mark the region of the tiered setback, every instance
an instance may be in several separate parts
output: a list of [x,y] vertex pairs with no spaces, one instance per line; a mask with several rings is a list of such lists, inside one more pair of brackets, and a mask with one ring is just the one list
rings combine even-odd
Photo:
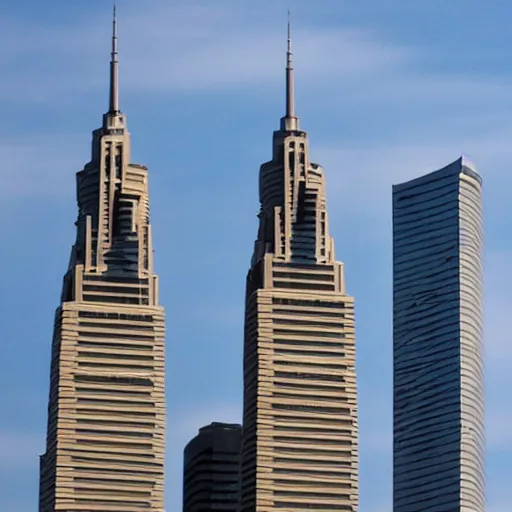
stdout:
[[[242,511],[256,510],[262,512],[283,508],[287,510],[356,510],[358,491],[357,393],[356,388],[353,298],[329,291],[293,290],[277,288],[255,290],[247,303],[244,377],[245,381],[244,446],[241,469],[243,485],[241,491]],[[275,283],[287,288],[330,284],[334,288],[335,275],[342,269],[331,266],[278,265],[274,269]]]
[[320,166],[309,161],[307,134],[298,129],[298,118],[283,118],[281,130],[274,132],[273,158],[260,168],[260,196],[259,229],[247,281],[244,353],[244,410],[241,461],[241,512],[271,512],[280,509],[292,512],[335,510],[356,512],[358,507],[358,432],[353,299],[345,293],[343,265],[335,260],[333,239],[330,235],[326,201],[324,171]]
[[104,117],[102,127],[93,132],[92,159],[77,176],[78,217],[76,239],[63,285],[61,304],[57,311],[53,341],[46,453],[41,457],[40,512],[164,512],[164,447],[165,443],[164,348],[164,312],[158,301],[158,281],[153,268],[147,167],[130,163],[130,139],[124,114],[112,108]]
[[52,442],[51,450],[43,457],[41,468],[41,511],[99,511],[134,512],[142,510],[162,510],[163,504],[164,435],[165,431],[164,364],[164,317],[162,308],[80,304],[69,302],[62,305],[57,314],[52,363],[59,373],[53,377],[49,411],[48,435]]
[[484,440],[482,262],[483,237],[480,177],[463,158],[442,170],[394,187],[393,200],[394,234],[394,512],[422,512],[426,510],[464,510],[475,512],[484,512]]

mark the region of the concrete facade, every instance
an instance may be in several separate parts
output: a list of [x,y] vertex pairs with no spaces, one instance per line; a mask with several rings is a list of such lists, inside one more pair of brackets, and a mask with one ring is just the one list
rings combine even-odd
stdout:
[[282,118],[280,130],[274,132],[272,160],[262,165],[260,172],[260,195],[259,230],[247,279],[244,345],[244,405],[241,462],[240,512],[268,512],[280,509],[289,511],[320,510],[342,510],[356,512],[358,505],[358,438],[353,297],[346,295],[343,264],[335,260],[333,239],[330,235],[326,202],[324,170],[310,161],[307,134],[301,130],[294,109],[292,56],[289,36],[286,75],[286,115]]
[[483,338],[482,272],[483,233],[481,179],[470,162],[462,158],[442,170],[393,187],[394,345],[394,512],[485,512],[484,441]]
[[164,445],[165,423],[164,368],[164,312],[158,301],[158,281],[153,268],[153,254],[149,216],[148,172],[146,167],[130,163],[130,140],[125,117],[119,109],[116,22],[114,18],[109,111],[104,115],[102,127],[93,133],[92,159],[77,175],[78,220],[76,241],[73,246],[68,270],[64,278],[61,303],[56,313],[52,349],[46,452],[41,458],[39,512],[93,512],[133,512],[164,511]]
[[237,512],[239,489],[239,474],[241,431],[241,424],[213,423],[200,429],[198,435],[189,442],[184,451],[183,512],[208,512],[212,511]]

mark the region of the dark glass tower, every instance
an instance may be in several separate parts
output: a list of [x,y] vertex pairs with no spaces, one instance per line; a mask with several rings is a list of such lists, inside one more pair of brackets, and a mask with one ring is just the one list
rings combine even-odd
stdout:
[[200,429],[198,435],[189,442],[184,451],[184,477],[183,500],[183,512],[211,512],[215,511],[232,512],[237,512],[239,489],[239,465],[240,459],[241,425],[235,424],[213,423]]
[[462,158],[445,168],[414,180],[393,187],[394,343],[394,512],[484,512],[484,422],[482,268],[483,232],[481,190],[481,179],[472,165]]

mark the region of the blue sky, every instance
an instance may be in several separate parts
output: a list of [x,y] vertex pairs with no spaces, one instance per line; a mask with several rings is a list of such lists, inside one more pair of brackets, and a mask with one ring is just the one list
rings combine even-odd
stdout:
[[[118,4],[121,89],[121,107],[128,117],[134,162],[149,165],[153,231],[162,301],[167,311],[168,454],[167,459],[167,511],[181,511],[182,448],[199,427],[211,421],[238,421],[241,416],[241,368],[244,285],[256,231],[258,166],[270,157],[272,132],[282,116],[286,9],[292,6],[298,114],[310,137],[312,159],[326,168],[330,219],[338,258],[345,263],[348,291],[356,297],[361,460],[360,471],[361,512],[391,512],[392,367],[391,358],[391,184],[440,168],[466,153],[484,178],[486,226],[486,333],[488,476],[488,512],[512,511],[512,401],[510,397],[512,344],[507,318],[511,310],[512,212],[508,210],[512,180],[512,41],[510,1],[445,0],[287,1],[120,0]],[[0,20],[0,223],[2,280],[0,337],[1,343],[0,404],[0,510],[34,511],[37,503],[38,457],[44,448],[52,324],[74,234],[75,206],[75,174],[89,158],[91,131],[99,125],[106,107],[111,6],[100,0],[84,2],[26,0],[2,4]]]

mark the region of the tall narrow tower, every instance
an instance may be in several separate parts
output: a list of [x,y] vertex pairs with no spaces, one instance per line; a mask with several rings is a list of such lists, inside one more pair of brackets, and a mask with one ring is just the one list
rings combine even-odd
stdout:
[[353,298],[345,293],[343,264],[335,260],[333,240],[329,233],[323,168],[309,161],[307,134],[300,129],[294,106],[291,41],[288,33],[286,77],[286,111],[279,130],[274,132],[272,160],[261,166],[259,228],[246,287],[245,339],[244,344],[244,408],[241,462],[241,512],[324,510],[356,511],[358,506],[358,439]]
[[116,511],[121,512],[163,511],[165,403],[164,396],[164,312],[158,301],[157,279],[153,269],[153,254],[149,218],[148,173],[146,167],[130,163],[130,139],[124,114],[119,110],[118,91],[118,62],[116,20],[114,11],[110,81],[109,111],[103,116],[103,126],[93,132],[91,161],[77,175],[77,196],[78,206],[77,235],[63,284],[61,303],[56,312],[53,337],[46,451],[40,461],[40,512]]
[[485,512],[484,446],[483,336],[482,266],[483,236],[481,178],[468,160],[462,158],[440,170],[393,187],[394,411],[394,512]]

